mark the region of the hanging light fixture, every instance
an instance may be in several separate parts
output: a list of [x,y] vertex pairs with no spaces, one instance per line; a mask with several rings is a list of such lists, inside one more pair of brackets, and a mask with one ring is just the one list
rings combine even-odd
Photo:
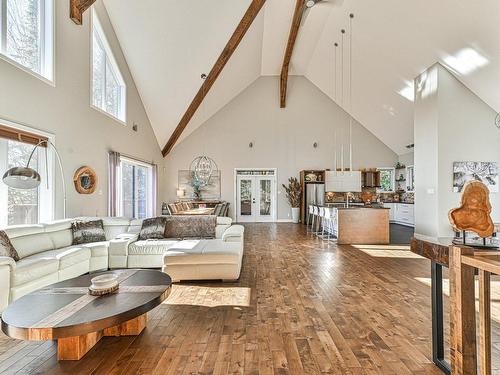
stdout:
[[[193,177],[196,181],[199,186],[201,187],[209,185],[211,178],[218,169],[217,165],[214,160],[209,157],[205,155],[202,155],[197,157],[191,162],[190,167],[190,172]],[[201,77],[202,81],[203,79],[202,88],[204,94],[205,82],[207,75],[202,73]],[[203,99],[205,96],[203,94]]]
[[218,169],[217,165],[214,160],[207,156],[197,156],[191,163],[190,167],[190,171],[193,176],[200,184],[200,185],[205,186],[209,184],[211,178]]

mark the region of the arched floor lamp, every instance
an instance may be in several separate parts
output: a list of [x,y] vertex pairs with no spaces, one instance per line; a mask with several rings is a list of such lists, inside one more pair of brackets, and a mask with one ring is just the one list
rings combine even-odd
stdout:
[[[64,200],[63,209],[63,218],[66,218],[66,202],[67,200],[64,173],[59,152],[53,143],[49,140],[42,140],[34,147],[29,157],[26,167],[14,167],[6,171],[2,179],[6,185],[12,188],[24,190],[37,189],[41,182],[40,174],[35,170],[29,166],[36,149],[45,143],[49,148],[49,144],[54,149],[60,170]],[[47,167],[47,182],[48,180],[48,165]]]

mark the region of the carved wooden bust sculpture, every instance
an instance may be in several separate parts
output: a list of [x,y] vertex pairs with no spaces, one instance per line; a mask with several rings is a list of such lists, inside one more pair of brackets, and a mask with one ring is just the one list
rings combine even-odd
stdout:
[[489,198],[489,190],[486,185],[479,181],[471,181],[466,184],[462,193],[460,208],[452,209],[448,214],[450,222],[454,228],[460,231],[473,231],[483,238],[491,236],[494,231],[494,225],[490,215],[492,210]]

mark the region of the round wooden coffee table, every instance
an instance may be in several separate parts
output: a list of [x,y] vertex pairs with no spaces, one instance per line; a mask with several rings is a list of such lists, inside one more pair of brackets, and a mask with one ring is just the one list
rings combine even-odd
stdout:
[[[13,302],[2,314],[2,331],[10,337],[25,340],[58,340],[58,360],[79,360],[104,336],[124,336],[139,335],[146,326],[148,312],[163,302],[171,292],[171,279],[167,274],[154,270],[139,270],[127,269],[91,274],[60,282],[33,292]],[[117,274],[120,286],[117,292],[103,296],[92,296],[87,293],[93,277],[110,272]]]

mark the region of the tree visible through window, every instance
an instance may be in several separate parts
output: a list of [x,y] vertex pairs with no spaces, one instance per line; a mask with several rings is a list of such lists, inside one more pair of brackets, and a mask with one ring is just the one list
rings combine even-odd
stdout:
[[[38,189],[28,190],[23,190],[7,187],[8,191],[8,225],[31,224],[38,222],[38,206],[39,194]],[[7,161],[8,169],[17,166],[26,166],[30,154],[33,149],[33,145],[26,144],[9,140],[1,140],[7,143]],[[38,154],[36,151],[30,163],[31,168],[38,166]]]
[[133,160],[121,160],[121,214],[124,216],[142,219],[153,215],[153,189],[152,166],[134,162]]
[[53,28],[51,11],[52,7],[52,0],[0,0],[1,30],[1,53],[10,59],[32,71],[49,79],[52,79],[52,32]]
[[379,189],[380,191],[385,192],[394,192],[395,190],[395,172],[394,168],[381,168],[377,170],[379,170],[380,174],[381,187]]
[[92,104],[112,116],[122,121],[126,120],[125,116],[126,96],[126,87],[101,26],[98,19],[94,11],[93,15],[92,52],[93,50],[92,62]]

